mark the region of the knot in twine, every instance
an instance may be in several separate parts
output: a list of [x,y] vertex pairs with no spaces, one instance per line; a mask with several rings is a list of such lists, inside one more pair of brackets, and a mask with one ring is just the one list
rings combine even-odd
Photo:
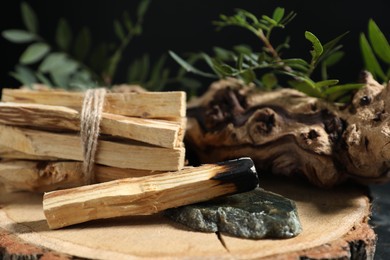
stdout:
[[97,89],[90,89],[85,92],[80,119],[80,135],[82,143],[83,155],[83,176],[85,184],[91,184],[95,182],[93,171],[98,142],[98,138],[100,130],[100,123],[103,109],[104,101],[106,90],[105,88],[101,88]]

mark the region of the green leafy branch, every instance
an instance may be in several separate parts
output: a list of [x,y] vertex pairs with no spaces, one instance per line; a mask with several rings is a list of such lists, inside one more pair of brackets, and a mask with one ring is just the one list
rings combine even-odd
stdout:
[[[125,10],[121,18],[113,21],[113,27],[118,43],[109,43],[101,42],[92,47],[92,37],[89,29],[85,26],[75,35],[66,19],[60,19],[56,28],[54,45],[39,35],[39,26],[37,17],[31,6],[25,2],[21,2],[21,14],[26,29],[10,29],[2,32],[3,37],[13,43],[20,44],[29,44],[20,57],[14,71],[9,74],[26,86],[38,82],[44,83],[49,86],[55,86],[63,88],[79,88],[84,89],[104,85],[110,87],[116,77],[118,66],[124,56],[124,52],[135,38],[141,35],[143,30],[142,26],[146,12],[150,4],[150,0],[142,0],[137,8],[134,22]],[[132,61],[127,70],[127,84],[139,84],[150,90],[163,90],[169,83],[185,81],[193,87],[199,87],[199,82],[192,80],[186,80],[181,70],[172,76],[170,70],[166,68],[166,55],[162,55],[155,64],[151,64],[150,56],[146,53],[139,58]]]
[[[140,3],[137,14],[137,20],[134,25],[129,16],[126,12],[124,13],[122,23],[117,20],[114,21],[114,29],[120,41],[119,45],[102,43],[95,48],[92,52],[90,51],[92,39],[90,31],[87,27],[83,27],[75,37],[67,21],[63,18],[60,19],[57,26],[55,38],[56,47],[49,44],[49,42],[39,35],[39,26],[37,16],[31,7],[25,2],[21,2],[21,10],[22,18],[27,30],[14,29],[6,30],[2,32],[3,37],[14,43],[26,43],[30,44],[21,55],[19,59],[19,63],[11,74],[15,78],[24,84],[29,85],[35,82],[41,82],[51,86],[59,86],[64,88],[79,87],[91,87],[102,84],[111,85],[112,81],[115,76],[117,67],[123,52],[133,38],[140,35],[142,31],[142,21],[150,0],[145,0]],[[36,71],[30,66],[36,66]]]
[[[390,46],[386,38],[374,20],[370,19],[368,23],[368,40],[364,33],[360,33],[360,46],[363,59],[365,65],[365,69],[371,72],[375,78],[382,80],[384,82],[388,82],[390,79]],[[387,70],[384,68],[387,67]]]
[[272,55],[276,59],[280,59],[278,51],[274,49],[273,45],[270,42],[271,33],[274,28],[283,28],[297,15],[293,12],[291,12],[285,16],[285,12],[284,8],[277,7],[273,13],[272,18],[266,15],[262,15],[260,19],[251,13],[245,10],[241,9],[236,9],[236,14],[232,16],[220,15],[220,21],[215,21],[214,24],[217,28],[221,28],[229,26],[238,26],[244,28],[248,30],[257,36],[264,44],[264,50]]
[[[337,43],[347,34],[342,34],[326,44],[322,44],[320,40],[312,33],[307,31],[305,33],[305,38],[312,43],[311,60],[308,62],[300,58],[283,58],[281,50],[289,48],[289,38],[280,44],[276,46],[271,42],[271,34],[275,28],[283,29],[296,15],[293,11],[286,15],[283,8],[277,7],[271,16],[263,15],[259,18],[247,11],[241,9],[237,9],[235,14],[231,16],[221,15],[219,21],[213,22],[218,28],[222,28],[230,26],[238,26],[252,33],[258,37],[262,45],[261,51],[254,51],[249,47],[245,45],[234,46],[232,50],[215,47],[213,56],[203,53],[199,54],[211,69],[211,73],[199,70],[191,64],[187,64],[185,60],[173,52],[170,52],[171,57],[175,60],[187,71],[202,76],[223,78],[230,77],[238,78],[242,80],[247,84],[252,83],[256,84],[259,88],[270,90],[281,87],[286,83],[282,80],[286,77],[290,79],[287,82],[288,86],[299,90],[309,95],[333,101],[339,100],[352,90],[361,87],[361,84],[356,84],[338,85],[338,80],[328,78],[328,67],[334,65],[342,58],[343,54],[340,50],[342,46]],[[317,67],[321,68],[322,80],[317,82],[312,79],[312,74]]]

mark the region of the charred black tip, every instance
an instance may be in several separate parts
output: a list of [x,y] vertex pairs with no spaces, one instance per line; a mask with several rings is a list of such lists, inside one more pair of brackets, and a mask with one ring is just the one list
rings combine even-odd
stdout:
[[212,179],[220,181],[226,183],[234,183],[237,189],[237,192],[244,192],[249,191],[254,189],[258,186],[259,182],[257,173],[253,162],[251,158],[247,157],[243,157],[238,159],[226,161],[217,164],[220,165],[226,166],[226,170],[215,175]]

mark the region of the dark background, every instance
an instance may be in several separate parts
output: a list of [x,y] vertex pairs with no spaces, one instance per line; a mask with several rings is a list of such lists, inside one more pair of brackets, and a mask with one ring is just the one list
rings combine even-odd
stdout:
[[[242,8],[259,15],[264,14],[271,15],[276,6],[284,7],[287,11],[295,11],[297,16],[282,33],[275,33],[276,41],[286,34],[291,36],[291,48],[284,58],[299,57],[309,60],[309,51],[311,47],[304,37],[305,30],[312,32],[324,43],[347,31],[351,32],[342,41],[346,55],[342,61],[331,71],[331,77],[339,79],[343,83],[356,82],[360,71],[363,67],[359,46],[359,33],[367,31],[368,19],[373,18],[389,40],[390,29],[389,16],[390,0],[352,1],[331,0],[325,1],[301,0],[280,1],[232,0],[159,0],[153,0],[145,18],[144,32],[142,36],[136,39],[125,53],[119,75],[114,79],[116,83],[122,83],[125,78],[123,68],[129,64],[132,59],[140,57],[145,52],[150,53],[152,58],[156,58],[171,49],[177,53],[204,51],[210,53],[213,46],[229,47],[236,44],[247,43],[256,49],[261,47],[258,40],[253,36],[241,29],[228,28],[217,33],[211,22],[217,19],[219,14],[233,14],[234,8]],[[53,41],[58,20],[62,16],[69,21],[74,32],[86,26],[90,28],[95,42],[107,42],[116,40],[112,27],[112,23],[115,18],[120,18],[124,10],[128,11],[133,18],[139,1],[119,0],[112,1],[100,0],[70,0],[66,1],[30,0],[30,4],[37,13],[40,24],[40,34],[49,41]],[[373,210],[372,224],[375,228],[379,237],[378,241],[376,259],[388,259],[390,240],[390,196],[388,192],[390,184],[372,186]],[[13,44],[0,37],[0,87],[16,87],[20,84],[7,74],[13,69],[26,45],[19,45]],[[20,0],[6,0],[0,2],[0,31],[13,28],[24,28],[20,14]],[[176,63],[172,61],[168,64],[174,69],[179,67]]]
[[[241,29],[232,27],[217,32],[211,21],[218,19],[219,14],[233,14],[234,8],[242,8],[259,15],[264,14],[272,15],[274,8],[278,6],[286,8],[286,12],[295,11],[298,16],[283,30],[275,30],[274,38],[276,43],[280,42],[287,34],[291,36],[291,49],[285,52],[285,58],[300,57],[309,60],[310,43],[304,38],[304,32],[308,30],[312,32],[324,43],[347,31],[351,32],[342,41],[346,55],[342,61],[330,71],[330,77],[340,79],[341,83],[351,83],[357,80],[359,72],[363,68],[359,47],[359,33],[367,31],[368,19],[373,18],[385,34],[390,32],[390,24],[387,19],[390,4],[388,0],[356,1],[295,1],[215,0],[211,1],[201,0],[194,1],[172,0],[161,1],[153,0],[145,18],[144,34],[131,43],[119,67],[118,76],[114,79],[114,83],[123,83],[125,79],[125,69],[132,59],[139,57],[146,52],[150,53],[152,58],[156,58],[171,49],[177,53],[205,51],[210,54],[213,46],[229,47],[236,44],[247,43],[257,49],[261,48],[261,44],[256,37]],[[99,0],[93,1],[70,0],[66,1],[30,0],[29,3],[37,13],[40,24],[40,34],[49,41],[54,41],[55,29],[60,17],[66,18],[70,23],[74,34],[85,25],[91,29],[94,42],[106,42],[115,41],[112,23],[115,18],[120,18],[125,9],[134,17],[139,1],[118,0],[112,1]],[[1,57],[0,78],[0,87],[12,87],[19,86],[18,82],[11,78],[8,74],[13,68],[26,45],[22,44],[18,45],[10,43],[1,37],[0,42]],[[12,28],[24,28],[20,13],[20,0],[0,1],[0,31]],[[177,70],[178,65],[171,60],[168,65]]]

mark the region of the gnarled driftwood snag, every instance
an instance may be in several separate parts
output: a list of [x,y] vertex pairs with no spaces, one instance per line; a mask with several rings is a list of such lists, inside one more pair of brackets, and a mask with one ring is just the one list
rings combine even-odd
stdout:
[[305,175],[310,182],[323,187],[329,187],[351,178],[361,181],[381,181],[387,178],[390,167],[390,85],[384,86],[375,81],[369,73],[363,73],[364,86],[354,96],[350,105],[342,106],[309,96],[292,89],[285,89],[269,92],[260,92],[252,86],[246,86],[237,80],[229,79],[215,82],[203,96],[189,104],[186,141],[195,151],[202,163],[218,161],[245,156],[249,156],[254,160],[259,172],[265,171],[285,175]]

